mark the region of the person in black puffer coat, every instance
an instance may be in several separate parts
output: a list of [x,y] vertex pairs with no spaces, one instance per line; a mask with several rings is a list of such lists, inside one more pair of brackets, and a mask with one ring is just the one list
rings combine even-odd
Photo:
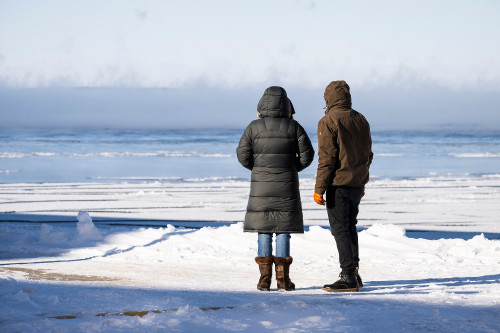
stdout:
[[[245,130],[240,140],[237,150],[237,156],[240,163],[246,168],[252,171],[250,193],[244,225],[244,232],[258,232],[258,255],[255,259],[259,266],[261,275],[257,288],[261,290],[270,290],[272,271],[272,264],[275,263],[276,277],[279,290],[294,290],[295,286],[289,279],[289,267],[293,260],[290,256],[290,233],[304,233],[302,209],[300,197],[298,172],[309,166],[314,158],[314,150],[307,134],[301,125],[293,119],[294,109],[284,89],[275,85],[266,89],[258,104],[258,119],[251,122]],[[272,257],[272,233],[276,233],[276,256]]]

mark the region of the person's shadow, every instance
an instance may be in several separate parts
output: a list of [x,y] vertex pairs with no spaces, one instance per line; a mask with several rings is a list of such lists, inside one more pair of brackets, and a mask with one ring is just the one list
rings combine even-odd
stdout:
[[[449,287],[454,287],[475,285],[496,284],[500,284],[500,274],[492,274],[494,275],[489,275],[470,277],[431,278],[422,279],[404,280],[367,281],[363,281],[364,286],[358,292],[377,292],[377,294],[425,294],[429,292],[427,288],[424,292],[421,288],[433,285]],[[323,285],[319,286],[314,286],[303,288],[297,288],[297,290],[313,290],[322,289]],[[455,294],[470,294],[477,293],[476,291],[454,291]]]

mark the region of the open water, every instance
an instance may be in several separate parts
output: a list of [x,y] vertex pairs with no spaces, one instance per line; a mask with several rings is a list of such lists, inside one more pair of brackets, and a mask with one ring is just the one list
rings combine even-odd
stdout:
[[[235,151],[244,128],[231,130],[73,130],[51,129],[0,129],[0,183],[41,182],[109,182],[178,181],[240,179],[249,180],[250,172],[239,165]],[[430,176],[500,174],[500,130],[487,132],[442,130],[438,131],[372,131],[374,158],[371,173],[372,178],[410,178]],[[301,173],[301,177],[315,177],[317,160]],[[315,130],[311,128],[308,132],[316,150],[317,142]]]

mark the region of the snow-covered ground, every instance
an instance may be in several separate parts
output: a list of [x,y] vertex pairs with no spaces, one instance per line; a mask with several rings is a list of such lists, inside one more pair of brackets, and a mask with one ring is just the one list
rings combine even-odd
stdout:
[[[394,332],[405,331],[500,332],[500,241],[499,237],[500,175],[459,177],[434,177],[409,180],[372,180],[362,202],[359,225],[365,229],[359,233],[361,258],[360,271],[365,285],[358,293],[340,294],[321,291],[322,284],[334,282],[339,272],[338,258],[334,240],[329,231],[325,209],[312,203],[313,181],[307,178],[301,182],[302,198],[307,231],[302,235],[293,235],[291,276],[298,290],[291,292],[277,292],[275,281],[270,292],[257,292],[258,268],[254,261],[257,246],[255,234],[243,233],[242,224],[250,183],[228,179],[196,179],[177,182],[44,184],[1,184],[0,190],[0,332],[86,332],[173,331],[194,332],[247,331],[260,332],[361,331]],[[430,237],[420,238],[410,237],[410,230],[425,230]],[[458,238],[457,230],[468,236]]]
[[[107,222],[135,224],[148,222],[155,225],[198,226],[213,222],[235,223],[243,220],[249,193],[249,182],[229,178],[171,179],[164,181],[151,181],[132,178],[130,183],[82,183],[0,184],[0,222],[11,221],[61,221],[74,222],[76,214],[81,210],[89,212],[95,222]],[[398,180],[390,179],[374,179],[368,185],[361,206],[358,225],[363,228],[375,224],[396,224],[408,230],[431,230],[500,233],[498,213],[500,205],[500,175],[434,177]],[[300,183],[305,225],[329,226],[323,206],[316,205],[312,199],[314,189],[314,179],[303,179]]]

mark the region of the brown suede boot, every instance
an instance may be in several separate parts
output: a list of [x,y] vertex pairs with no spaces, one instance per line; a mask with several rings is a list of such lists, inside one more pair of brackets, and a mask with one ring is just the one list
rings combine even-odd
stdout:
[[279,292],[284,290],[288,291],[295,290],[295,284],[290,280],[289,273],[289,268],[293,260],[293,257],[282,258],[284,257],[275,257],[274,261],[275,263],[276,278]]
[[257,285],[257,289],[263,291],[269,291],[270,289],[271,282],[272,276],[272,267],[274,260],[274,256],[271,256],[267,257],[256,257],[255,260],[256,262],[259,266],[260,273],[261,275],[259,281]]

